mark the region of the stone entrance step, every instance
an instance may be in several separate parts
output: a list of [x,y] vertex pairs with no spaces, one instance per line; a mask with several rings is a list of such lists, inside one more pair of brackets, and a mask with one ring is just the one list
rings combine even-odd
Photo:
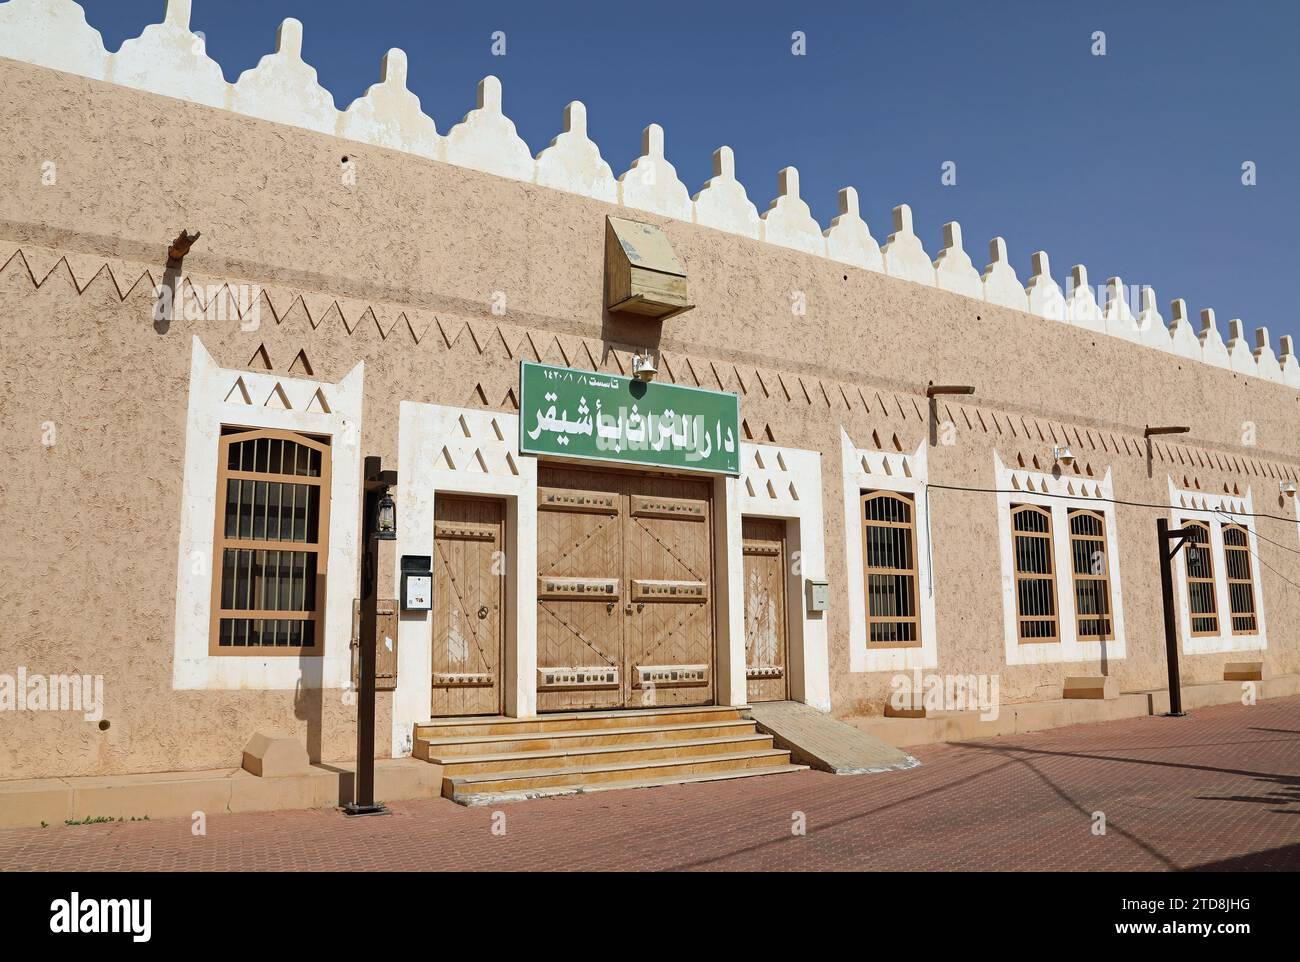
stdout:
[[804,770],[806,766],[791,763],[789,750],[773,746],[773,739],[735,708],[707,707],[565,713],[522,719],[498,717],[437,719],[415,727],[414,756],[442,766],[442,795],[462,804],[472,805],[593,791],[671,784]]

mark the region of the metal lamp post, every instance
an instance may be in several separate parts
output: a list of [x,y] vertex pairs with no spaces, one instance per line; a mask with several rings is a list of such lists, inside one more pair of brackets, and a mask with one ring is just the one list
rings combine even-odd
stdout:
[[364,462],[363,507],[361,538],[363,549],[361,584],[359,641],[360,646],[357,727],[357,761],[354,800],[344,806],[345,813],[351,816],[387,814],[386,807],[374,802],[374,741],[376,686],[375,672],[376,666],[378,542],[395,540],[397,524],[395,505],[388,489],[397,483],[397,471],[381,469],[381,458],[369,455]]

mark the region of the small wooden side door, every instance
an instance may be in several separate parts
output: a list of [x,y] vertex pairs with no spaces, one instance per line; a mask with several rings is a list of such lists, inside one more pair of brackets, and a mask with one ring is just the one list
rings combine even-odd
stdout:
[[786,565],[785,522],[777,520],[744,518],[742,522],[747,696],[749,703],[788,699]]
[[501,712],[500,668],[503,645],[503,504],[496,500],[436,495],[435,512],[431,716],[494,714]]

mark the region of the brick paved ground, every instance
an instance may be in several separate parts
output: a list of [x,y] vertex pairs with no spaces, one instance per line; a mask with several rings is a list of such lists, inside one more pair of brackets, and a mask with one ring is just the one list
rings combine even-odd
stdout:
[[[467,809],[440,799],[394,803],[391,816],[348,821],[334,810],[210,816],[205,837],[193,837],[188,820],[0,831],[0,867],[7,869],[242,869],[293,870],[332,869],[780,869],[803,870],[868,869],[1300,869],[1300,697],[1241,706],[1201,709],[1185,719],[1145,718],[972,743],[921,748],[922,768],[880,775],[840,776],[811,772],[746,780],[533,801],[492,808]],[[807,836],[791,835],[794,812],[806,813]],[[1092,834],[1092,812],[1105,812],[1107,835]],[[505,812],[505,836],[492,834],[493,811]]]

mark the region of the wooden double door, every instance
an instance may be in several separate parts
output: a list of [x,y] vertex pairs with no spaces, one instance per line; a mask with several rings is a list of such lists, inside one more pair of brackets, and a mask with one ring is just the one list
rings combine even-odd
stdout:
[[711,485],[707,480],[543,465],[539,468],[537,538],[537,698],[539,711],[712,704],[715,690]]

